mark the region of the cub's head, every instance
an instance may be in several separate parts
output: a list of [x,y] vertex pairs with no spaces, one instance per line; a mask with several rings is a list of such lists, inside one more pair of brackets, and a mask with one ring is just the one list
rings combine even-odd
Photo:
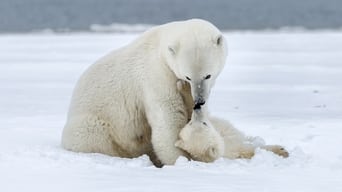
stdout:
[[199,107],[207,102],[210,92],[218,75],[219,75],[223,68],[226,61],[227,51],[225,39],[219,30],[212,24],[206,21],[198,19],[194,19],[186,21],[171,23],[165,27],[167,35],[163,38],[162,42],[163,55],[170,69],[174,72],[178,79],[181,79],[188,82],[191,86],[191,91],[195,106]]
[[224,149],[224,143],[223,139],[215,129],[208,124],[204,122],[197,121],[192,120],[183,128],[179,134],[179,140],[175,142],[175,146],[189,153],[192,159],[199,161],[206,162],[210,162],[214,161],[223,155]]

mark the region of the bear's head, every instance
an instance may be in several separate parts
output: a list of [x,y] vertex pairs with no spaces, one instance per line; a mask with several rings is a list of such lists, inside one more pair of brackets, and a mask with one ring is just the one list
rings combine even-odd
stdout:
[[224,151],[224,142],[223,138],[210,123],[209,121],[201,121],[197,118],[192,118],[192,120],[180,131],[179,136],[179,140],[175,142],[175,146],[189,153],[192,159],[199,161],[206,162],[210,162],[214,161],[223,155]]
[[169,68],[173,71],[177,78],[188,82],[191,86],[191,92],[195,106],[199,107],[207,102],[211,89],[213,86],[217,77],[222,70],[226,61],[227,51],[225,39],[219,30],[212,24],[206,21],[198,19],[194,19],[186,21],[173,23],[167,28],[167,34],[162,39],[162,54]]

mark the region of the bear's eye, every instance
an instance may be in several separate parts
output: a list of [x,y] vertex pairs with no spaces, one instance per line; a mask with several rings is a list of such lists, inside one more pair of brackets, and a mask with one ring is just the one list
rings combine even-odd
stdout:
[[190,81],[191,81],[191,77],[190,79],[187,75],[186,78],[186,79]]
[[204,78],[206,79],[210,79],[211,77],[211,75],[208,75]]

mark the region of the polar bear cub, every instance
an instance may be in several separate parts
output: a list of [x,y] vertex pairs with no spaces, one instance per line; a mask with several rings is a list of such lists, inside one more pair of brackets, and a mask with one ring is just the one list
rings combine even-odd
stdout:
[[179,134],[179,140],[175,144],[175,146],[180,148],[188,152],[191,158],[198,161],[211,162],[223,156],[224,154],[224,142],[223,138],[217,130],[213,128],[209,121],[201,121],[203,117],[199,118],[204,112],[200,110],[193,110],[191,121],[183,128]]
[[263,140],[258,137],[248,137],[236,129],[227,121],[217,118],[211,117],[209,122],[190,121],[181,131],[179,134],[179,140],[174,144],[178,147],[188,152],[193,159],[196,160],[206,162],[211,162],[221,157],[229,158],[230,159],[245,158],[249,159],[253,157],[255,153],[255,149],[258,148],[264,149],[283,157],[288,157],[289,153],[281,146],[277,145],[265,145]]

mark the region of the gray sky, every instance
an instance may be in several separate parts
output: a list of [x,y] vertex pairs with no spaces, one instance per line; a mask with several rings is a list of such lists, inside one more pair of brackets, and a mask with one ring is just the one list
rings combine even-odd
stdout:
[[288,27],[294,27],[299,26],[309,28],[342,28],[342,0],[0,0],[0,32],[24,32],[49,28],[56,30],[60,29],[83,30],[88,30],[91,24],[100,24],[107,25],[113,23],[123,23],[134,24],[138,23],[159,24],[176,20],[182,20],[195,17],[206,19],[212,22],[222,29],[258,29]]

